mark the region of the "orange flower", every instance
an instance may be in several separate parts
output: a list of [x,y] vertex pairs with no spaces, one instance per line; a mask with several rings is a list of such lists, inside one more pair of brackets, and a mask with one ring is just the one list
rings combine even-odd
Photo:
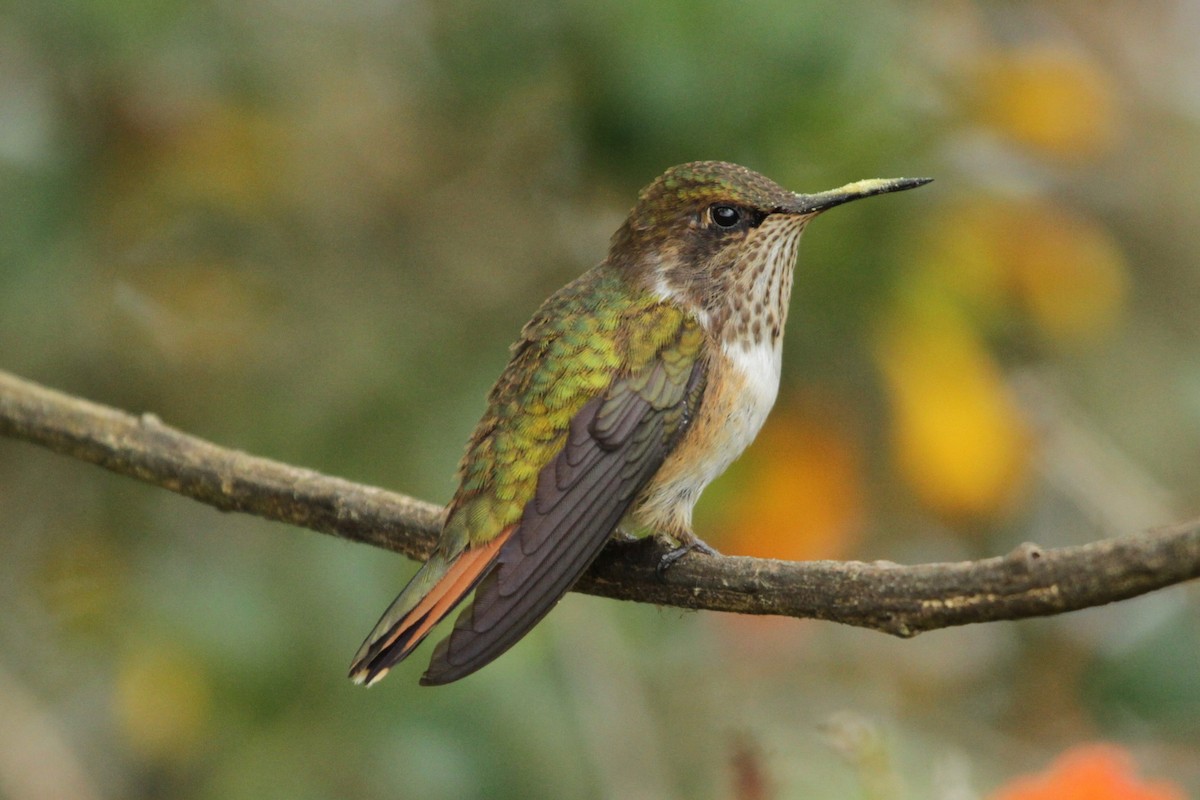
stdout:
[[1144,782],[1136,776],[1132,756],[1123,749],[1112,745],[1088,744],[1075,747],[1059,757],[1046,772],[1035,776],[1017,778],[990,795],[989,800],[1187,800],[1179,786],[1165,782]]
[[739,486],[721,506],[721,521],[716,527],[729,531],[721,546],[739,555],[796,560],[844,558],[852,548],[862,527],[864,497],[859,450],[845,423],[835,409],[799,404],[777,409],[738,472]]

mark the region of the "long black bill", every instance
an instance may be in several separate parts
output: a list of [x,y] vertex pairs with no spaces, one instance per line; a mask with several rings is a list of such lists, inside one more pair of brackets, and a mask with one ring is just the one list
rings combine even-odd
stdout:
[[815,214],[848,202],[880,194],[907,190],[921,186],[931,182],[933,178],[899,178],[897,179],[870,179],[854,182],[833,190],[810,195],[796,194],[793,202],[780,209],[784,213],[803,214]]

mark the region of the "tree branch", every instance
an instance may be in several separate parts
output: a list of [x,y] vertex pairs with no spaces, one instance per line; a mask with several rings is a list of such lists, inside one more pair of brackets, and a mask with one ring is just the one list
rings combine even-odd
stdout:
[[[1200,519],[1148,532],[1074,547],[1045,550],[1026,543],[1008,555],[978,561],[904,566],[879,562],[790,562],[740,557],[687,556],[660,578],[655,569],[663,548],[657,541],[609,545],[574,589],[590,594],[684,608],[824,619],[904,636],[953,625],[1051,615],[1125,599],[1200,576]],[[0,434],[25,440],[190,497],[222,510],[245,512],[424,559],[435,542],[442,509],[419,500],[227,449],[171,428],[149,413],[138,417],[61,393],[0,371]]]

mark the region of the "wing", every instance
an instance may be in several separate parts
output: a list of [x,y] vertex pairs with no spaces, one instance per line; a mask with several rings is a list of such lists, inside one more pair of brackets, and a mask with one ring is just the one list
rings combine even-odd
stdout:
[[[704,335],[696,319],[678,307],[632,291],[617,271],[601,264],[549,298],[523,330],[508,364],[489,395],[487,409],[472,436],[459,469],[459,483],[434,553],[387,610],[355,656],[350,677],[369,684],[381,679],[393,665],[410,654],[433,627],[478,586],[476,603],[460,617],[459,628],[479,624],[483,636],[455,629],[451,644],[437,651],[426,682],[445,682],[473,671],[500,654],[540,619],[586,567],[687,424],[703,390],[705,366],[699,357]],[[458,654],[470,642],[469,657]]]
[[472,603],[459,615],[451,635],[440,643],[421,682],[426,685],[445,684],[470,674],[502,654],[544,617],[596,557],[642,487],[653,476],[690,421],[703,393],[707,362],[700,356],[703,333],[692,320],[676,327],[668,341],[647,333],[641,342],[635,333],[629,350],[638,368],[617,378],[606,391],[584,403],[571,418],[562,447],[537,474],[534,496],[525,506],[515,529],[500,545],[494,563],[478,583]]

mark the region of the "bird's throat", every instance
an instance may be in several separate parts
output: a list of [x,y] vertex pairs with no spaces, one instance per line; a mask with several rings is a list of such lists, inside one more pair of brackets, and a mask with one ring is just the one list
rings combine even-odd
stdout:
[[788,312],[798,245],[806,218],[780,215],[767,218],[751,235],[737,263],[728,276],[729,284],[726,294],[726,306],[719,338],[726,349],[736,348],[749,352],[765,347],[778,353]]

